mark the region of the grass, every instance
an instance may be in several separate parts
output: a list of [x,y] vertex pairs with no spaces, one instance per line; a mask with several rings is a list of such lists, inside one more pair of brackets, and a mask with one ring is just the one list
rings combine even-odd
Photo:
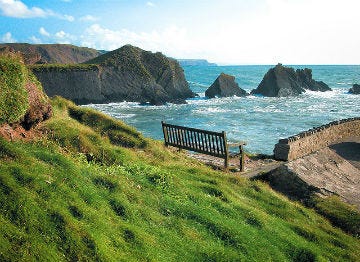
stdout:
[[57,71],[61,72],[72,71],[82,71],[95,70],[99,70],[98,65],[92,64],[36,64],[32,65],[28,65],[28,66],[31,70],[36,72],[49,71]]
[[28,99],[28,94],[26,90],[25,85],[29,77],[29,73],[20,56],[16,54],[2,54],[0,57],[0,125],[4,123],[12,123],[17,121],[24,116],[29,106]]
[[[31,142],[8,142],[0,137],[0,261],[358,261],[360,257],[360,239],[343,232],[313,210],[296,203],[273,191],[264,183],[240,178],[230,174],[214,171],[179,153],[165,148],[162,143],[143,138],[137,131],[96,111],[78,107],[62,98],[54,98],[53,103],[54,117],[38,127],[47,135]],[[112,130],[118,134],[113,137]]]

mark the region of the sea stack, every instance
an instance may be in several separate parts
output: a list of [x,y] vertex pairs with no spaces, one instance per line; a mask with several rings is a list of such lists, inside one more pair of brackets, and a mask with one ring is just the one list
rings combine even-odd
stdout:
[[354,84],[352,88],[349,89],[349,93],[352,94],[360,94],[360,85],[358,84]]
[[258,94],[269,97],[280,97],[295,96],[301,94],[307,90],[316,91],[330,91],[331,89],[328,85],[321,81],[315,81],[312,77],[312,70],[307,68],[303,69],[297,69],[296,71],[292,68],[283,66],[281,63],[272,68],[265,74],[263,79],[257,88],[251,91],[251,94]]
[[221,73],[210,87],[206,90],[205,95],[205,96],[209,98],[220,97],[227,97],[236,96],[240,97],[247,96],[248,94],[245,90],[241,89],[237,83],[235,81],[235,77],[227,74]]
[[148,103],[152,105],[162,105],[168,102],[177,103],[186,103],[185,99],[196,96],[190,89],[182,68],[176,60],[169,58],[158,52],[154,53],[129,45],[127,45],[115,50],[107,53],[90,60],[83,64],[68,66],[61,65],[33,66],[33,71],[43,86],[46,92],[50,96],[59,95],[71,100],[78,104],[118,102],[129,101],[143,103]]

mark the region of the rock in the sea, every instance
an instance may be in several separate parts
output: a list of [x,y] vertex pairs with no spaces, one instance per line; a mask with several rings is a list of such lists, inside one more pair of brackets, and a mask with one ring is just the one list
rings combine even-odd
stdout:
[[205,95],[205,96],[210,98],[219,97],[224,97],[239,96],[237,97],[247,96],[248,94],[245,90],[241,89],[237,83],[235,81],[235,77],[227,74],[221,73],[211,86],[206,90]]
[[352,94],[360,94],[360,85],[358,84],[354,84],[352,88],[349,89],[349,93]]
[[33,71],[42,84],[46,92],[50,96],[60,95],[79,104],[116,102],[129,101],[144,103],[149,103],[153,105],[161,105],[167,102],[180,103],[186,103],[185,99],[196,96],[190,89],[185,77],[183,70],[177,61],[167,57],[160,53],[152,53],[130,45],[126,45],[119,49],[109,52],[94,59],[87,61],[86,64],[70,66],[41,66],[33,67]]
[[264,96],[273,97],[282,97],[299,95],[307,90],[316,91],[329,91],[331,90],[328,85],[323,82],[319,81],[315,81],[312,77],[312,70],[307,68],[303,69],[297,69],[296,71],[292,68],[283,66],[282,64],[278,64],[278,65],[268,71],[265,75],[259,86],[255,89],[251,91],[251,94],[260,94]]

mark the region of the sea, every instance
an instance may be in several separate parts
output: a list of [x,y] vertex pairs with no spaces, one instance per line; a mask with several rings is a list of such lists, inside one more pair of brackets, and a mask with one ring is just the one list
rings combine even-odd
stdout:
[[214,131],[226,131],[229,142],[246,141],[245,151],[255,154],[273,154],[274,145],[282,138],[288,137],[335,120],[360,116],[360,95],[354,95],[347,93],[354,83],[360,83],[360,65],[292,65],[293,68],[308,68],[312,69],[314,80],[323,81],[331,87],[333,91],[321,92],[308,91],[296,97],[272,98],[259,96],[235,97],[207,99],[204,94],[206,90],[222,72],[235,76],[235,80],[241,87],[249,92],[258,86],[266,72],[273,66],[261,65],[242,65],[240,66],[183,66],[186,78],[191,88],[199,97],[187,100],[187,104],[170,104],[159,106],[140,105],[133,102],[126,102],[103,104],[92,104],[87,106],[97,109],[134,127],[148,137],[162,141],[163,137],[161,126],[161,121],[173,124]]

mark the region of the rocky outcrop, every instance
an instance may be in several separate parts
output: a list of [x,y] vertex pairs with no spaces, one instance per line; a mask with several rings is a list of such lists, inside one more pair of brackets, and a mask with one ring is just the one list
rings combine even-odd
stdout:
[[237,83],[235,81],[235,77],[227,74],[221,73],[211,86],[206,90],[205,95],[205,96],[210,98],[219,97],[227,97],[236,96],[240,97],[247,96],[248,94],[245,90],[241,89]]
[[23,118],[21,119],[20,124],[27,130],[28,130],[35,126],[39,123],[48,119],[52,116],[52,108],[50,102],[48,98],[38,86],[33,82],[28,81],[25,86],[28,93],[29,106]]
[[314,194],[323,197],[336,195],[346,202],[355,205],[360,211],[360,171],[359,167],[360,161],[360,156],[359,151],[360,147],[359,138],[356,140],[347,140],[339,142],[329,147],[326,147],[310,154],[286,163],[262,177],[270,183],[273,188],[287,195],[291,198],[297,200],[301,200],[308,201]]
[[10,140],[26,138],[33,135],[32,128],[39,123],[51,117],[52,113],[52,108],[49,99],[44,93],[40,84],[35,77],[27,68],[24,63],[20,53],[4,53],[0,55],[0,112],[0,136]]
[[190,89],[185,77],[183,70],[177,61],[167,57],[160,53],[152,53],[130,45],[125,46],[86,62],[86,64],[70,66],[38,66],[31,68],[42,84],[46,92],[50,96],[59,95],[71,100],[79,104],[131,101],[143,103],[149,103],[153,105],[161,105],[168,102],[177,103],[185,103],[186,98],[194,97],[195,95]]
[[251,91],[251,94],[259,94],[264,96],[273,97],[278,97],[295,96],[301,94],[307,90],[316,91],[322,91],[322,92],[332,90],[323,82],[319,81],[315,81],[312,77],[312,70],[307,68],[303,69],[297,69],[296,71],[292,68],[286,67],[280,64],[278,65],[268,71],[265,75],[263,79],[257,88]]
[[51,63],[62,64],[72,64],[81,63],[99,56],[102,52],[94,49],[83,47],[78,47],[73,45],[63,44],[38,44],[16,43],[8,43],[6,44],[0,44],[0,52],[20,52],[24,58],[24,62],[27,64],[47,64]]
[[358,84],[354,84],[352,88],[349,89],[349,93],[352,94],[360,94],[360,85]]

